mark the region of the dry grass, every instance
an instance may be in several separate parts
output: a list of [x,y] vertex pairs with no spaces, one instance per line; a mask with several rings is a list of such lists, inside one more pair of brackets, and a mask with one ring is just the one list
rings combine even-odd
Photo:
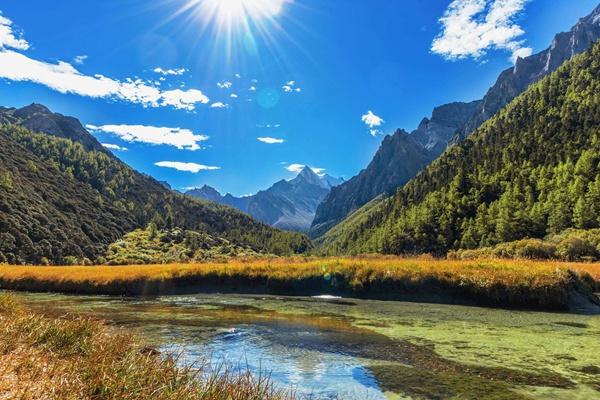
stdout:
[[250,373],[236,374],[223,370],[220,374],[204,370],[201,366],[196,369],[180,369],[172,356],[157,354],[151,351],[145,351],[133,336],[104,325],[98,321],[70,316],[57,319],[31,313],[19,306],[13,295],[0,295],[0,399],[121,400],[277,400],[292,399],[293,395],[288,395],[275,391],[267,379],[254,378]]
[[486,260],[439,260],[428,258],[406,258],[375,256],[350,258],[307,258],[236,260],[213,263],[136,266],[42,267],[0,266],[0,287],[24,290],[39,290],[78,293],[127,294],[158,294],[173,293],[183,289],[200,291],[210,289],[215,290],[300,295],[331,293],[374,298],[405,298],[407,294],[429,291],[440,291],[431,295],[457,295],[488,305],[553,308],[566,307],[568,286],[576,279],[596,290],[600,287],[600,264],[571,263],[543,261],[492,259]]

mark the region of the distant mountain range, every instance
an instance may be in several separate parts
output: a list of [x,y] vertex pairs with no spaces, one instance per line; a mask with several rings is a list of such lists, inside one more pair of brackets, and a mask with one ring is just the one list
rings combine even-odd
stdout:
[[[123,238],[127,233],[152,226],[154,230],[171,230],[177,227],[183,232],[177,240],[184,241],[190,249],[209,252],[214,243],[228,243],[235,247],[259,253],[284,255],[307,251],[312,245],[304,235],[277,230],[229,207],[194,199],[167,189],[163,184],[134,170],[114,156],[86,131],[77,119],[54,113],[42,105],[33,104],[20,109],[0,107],[0,263],[6,262],[14,264],[60,264],[105,262],[109,246]],[[144,254],[134,254],[136,260],[144,259]]]
[[235,197],[230,194],[222,195],[214,188],[206,185],[200,188],[187,191],[186,195],[211,201],[230,206],[249,214],[259,220],[272,226],[286,230],[302,232],[308,231],[314,218],[317,207],[333,187],[343,183],[343,179],[334,178],[326,174],[322,176],[317,175],[310,167],[305,167],[293,180],[282,180],[276,183],[268,189],[251,196]]
[[502,72],[494,86],[490,89],[482,100],[466,103],[453,103],[435,108],[430,119],[424,119],[416,130],[409,134],[405,131],[399,130],[393,135],[385,138],[371,163],[356,176],[331,191],[318,208],[309,234],[312,238],[321,236],[351,213],[380,195],[390,195],[405,184],[427,165],[442,154],[449,144],[459,143],[533,83],[553,72],[566,61],[588,49],[596,41],[600,38],[600,5],[591,14],[580,20],[569,32],[557,34],[550,47],[540,53],[524,58],[519,58],[514,66]]

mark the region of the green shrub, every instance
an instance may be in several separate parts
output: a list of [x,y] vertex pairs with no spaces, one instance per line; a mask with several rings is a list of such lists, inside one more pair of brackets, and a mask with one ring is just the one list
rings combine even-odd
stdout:
[[79,265],[79,261],[77,257],[73,256],[67,256],[63,258],[63,264],[67,266]]
[[560,242],[557,247],[557,253],[559,257],[565,260],[569,261],[596,260],[598,255],[596,247],[587,241],[577,237],[568,237]]
[[0,188],[2,188],[10,192],[13,188],[13,177],[11,172],[9,171],[1,171],[0,174]]
[[536,239],[525,239],[515,243],[515,255],[517,258],[538,259],[542,259],[544,260],[549,259],[556,258],[556,254],[557,250],[556,246],[552,244],[543,242],[542,240]]

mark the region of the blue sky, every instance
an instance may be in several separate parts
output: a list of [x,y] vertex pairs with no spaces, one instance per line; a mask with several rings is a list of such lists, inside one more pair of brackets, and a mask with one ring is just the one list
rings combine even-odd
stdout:
[[244,195],[267,187],[279,179],[292,177],[297,164],[308,165],[348,179],[367,165],[385,135],[400,127],[410,131],[439,104],[480,99],[502,70],[511,66],[513,54],[524,55],[547,48],[554,34],[568,29],[597,5],[597,0],[343,0],[154,0],[54,1],[3,0],[0,11],[0,105],[19,107],[37,101],[62,114],[75,116],[91,128],[101,142],[112,146],[116,155],[140,171],[166,181],[178,189],[209,184],[223,192]]

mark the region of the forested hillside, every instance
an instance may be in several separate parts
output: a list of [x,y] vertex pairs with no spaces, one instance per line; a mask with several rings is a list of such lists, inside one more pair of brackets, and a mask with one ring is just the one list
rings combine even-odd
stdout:
[[360,253],[364,252],[445,254],[449,249],[474,248],[531,237],[539,238],[571,228],[587,229],[600,227],[600,44],[596,44],[592,49],[568,62],[552,74],[532,86],[462,143],[452,147],[391,198],[372,203],[359,210],[322,239],[321,250],[325,253]]
[[416,130],[408,134],[401,130],[386,138],[370,164],[356,176],[334,189],[319,206],[309,235],[315,238],[320,237],[351,213],[364,205],[379,195],[390,195],[404,185],[433,160],[440,156],[447,147],[448,143],[454,144],[459,143],[531,85],[554,71],[566,61],[590,48],[600,37],[600,6],[597,6],[589,15],[579,20],[570,31],[557,34],[548,48],[531,56],[517,59],[514,66],[502,72],[495,83],[481,100],[468,103],[451,103],[435,108],[430,118],[425,118]]
[[147,227],[152,221],[158,229],[180,228],[224,239],[233,244],[258,252],[278,254],[289,254],[306,251],[310,245],[309,240],[302,235],[279,231],[256,221],[244,214],[230,208],[189,198],[166,189],[158,182],[135,171],[105,151],[86,150],[82,143],[42,133],[34,133],[16,125],[2,125],[0,129],[0,262],[44,264],[49,263],[93,262],[103,257],[109,245],[130,231]]

